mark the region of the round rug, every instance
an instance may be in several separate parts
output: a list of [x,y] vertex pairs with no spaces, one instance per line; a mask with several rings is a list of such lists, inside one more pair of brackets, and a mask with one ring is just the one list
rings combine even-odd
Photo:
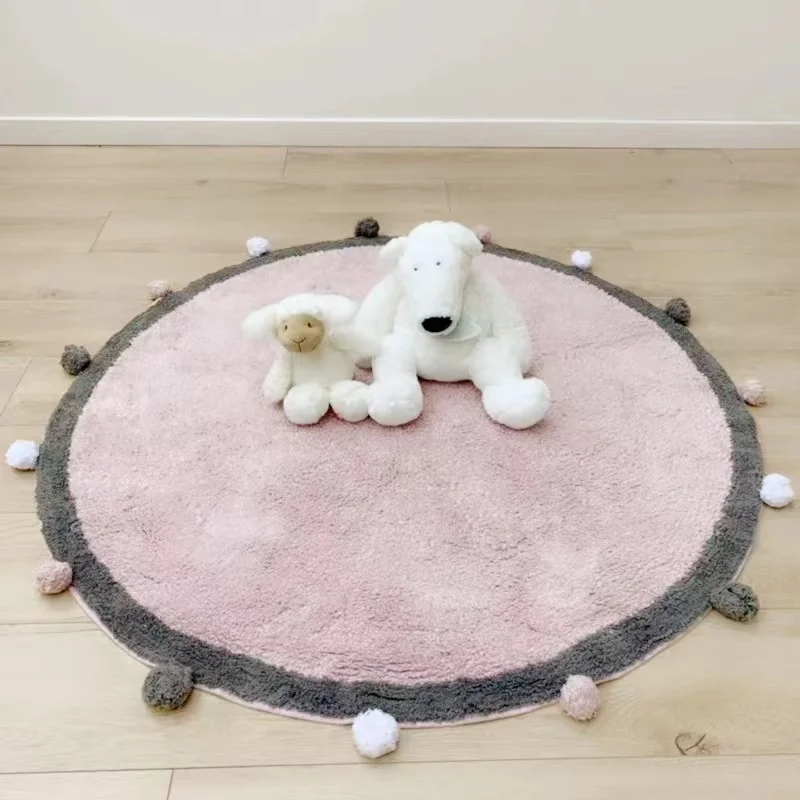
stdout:
[[318,426],[296,428],[262,399],[259,388],[273,356],[268,347],[244,342],[239,326],[248,311],[300,291],[339,292],[361,299],[386,269],[376,258],[383,240],[352,240],[289,249],[212,274],[153,306],[116,335],[74,383],[52,418],[41,452],[37,493],[44,534],[55,557],[73,564],[75,592],[88,611],[119,643],[148,664],[176,663],[190,668],[197,685],[251,705],[292,715],[342,722],[375,705],[407,724],[458,722],[513,713],[553,700],[571,673],[607,680],[637,665],[697,621],[709,609],[709,595],[735,578],[751,546],[759,510],[760,456],[753,421],[723,370],[684,327],[644,300],[584,272],[523,253],[489,246],[479,262],[498,276],[526,314],[536,354],[535,371],[550,387],[554,404],[545,422],[520,433],[496,425],[484,414],[478,392],[469,384],[424,384],[425,412],[415,424],[395,429],[325,418]]

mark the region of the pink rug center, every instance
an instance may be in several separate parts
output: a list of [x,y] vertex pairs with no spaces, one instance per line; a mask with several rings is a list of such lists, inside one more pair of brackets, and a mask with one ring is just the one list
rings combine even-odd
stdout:
[[512,432],[490,422],[472,385],[425,384],[426,411],[417,423],[402,429],[382,429],[370,421],[351,426],[330,418],[313,428],[296,428],[260,397],[260,385],[272,358],[267,346],[245,345],[239,327],[247,311],[299,291],[337,291],[361,298],[382,273],[373,247],[313,253],[256,269],[211,287],[140,334],[104,376],[86,405],[72,438],[70,484],[88,545],[135,600],[175,630],[308,676],[407,683],[483,677],[548,660],[593,633],[648,606],[691,568],[719,517],[731,481],[730,440],[723,413],[709,384],[664,330],[604,292],[569,276],[488,254],[480,262],[498,275],[527,314],[537,354],[536,373],[549,384],[555,403],[546,422],[526,432]]

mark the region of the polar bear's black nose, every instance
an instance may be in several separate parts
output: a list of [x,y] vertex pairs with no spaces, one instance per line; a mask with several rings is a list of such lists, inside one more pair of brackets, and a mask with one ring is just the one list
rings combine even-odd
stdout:
[[424,330],[430,333],[441,333],[447,330],[452,324],[452,319],[449,317],[430,317],[422,320],[422,326]]

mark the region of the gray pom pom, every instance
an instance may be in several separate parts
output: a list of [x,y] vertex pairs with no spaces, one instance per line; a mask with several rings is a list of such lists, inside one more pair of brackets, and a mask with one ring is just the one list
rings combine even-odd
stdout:
[[371,217],[367,217],[358,221],[355,228],[355,237],[374,238],[378,236],[380,231],[380,227],[378,221]]
[[759,610],[759,604],[757,596],[750,586],[740,583],[733,583],[712,593],[710,600],[712,607],[720,613],[733,620],[740,622],[749,622],[756,616]]
[[88,351],[84,346],[70,345],[65,346],[60,362],[62,367],[66,373],[73,376],[77,375],[86,369],[91,362],[91,357]]
[[192,673],[188,668],[175,665],[164,665],[153,668],[145,679],[142,688],[142,697],[147,705],[160,710],[174,710],[183,706],[188,699],[193,689]]
[[691,310],[687,302],[682,298],[673,298],[666,303],[665,311],[675,321],[683,325],[688,325],[691,319]]

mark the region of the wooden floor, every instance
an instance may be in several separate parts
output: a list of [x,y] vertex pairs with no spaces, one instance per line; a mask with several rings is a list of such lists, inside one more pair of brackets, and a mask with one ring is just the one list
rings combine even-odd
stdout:
[[[348,235],[356,219],[374,213],[387,233],[403,233],[418,220],[447,217],[490,225],[498,242],[566,261],[575,246],[593,250],[597,274],[658,302],[678,294],[687,297],[696,315],[691,328],[736,379],[758,375],[771,390],[771,404],[756,413],[768,469],[800,477],[800,152],[642,151],[409,151],[242,149],[6,148],[0,155],[0,447],[17,438],[39,439],[52,408],[69,383],[57,365],[64,343],[84,344],[94,350],[147,304],[143,286],[156,277],[178,284],[242,259],[245,239],[266,234],[277,247]],[[31,574],[46,553],[33,507],[34,478],[0,469],[0,799],[5,800],[195,800],[459,798],[543,798],[563,800],[694,800],[800,799],[800,514],[796,508],[763,513],[757,546],[743,576],[759,592],[763,613],[748,627],[713,615],[645,666],[602,689],[604,710],[590,725],[575,724],[554,708],[491,724],[405,732],[399,753],[379,764],[359,764],[346,729],[294,721],[251,711],[198,692],[184,711],[170,716],[153,715],[138,697],[145,669],[96,630],[68,596],[42,598],[32,589]]]

